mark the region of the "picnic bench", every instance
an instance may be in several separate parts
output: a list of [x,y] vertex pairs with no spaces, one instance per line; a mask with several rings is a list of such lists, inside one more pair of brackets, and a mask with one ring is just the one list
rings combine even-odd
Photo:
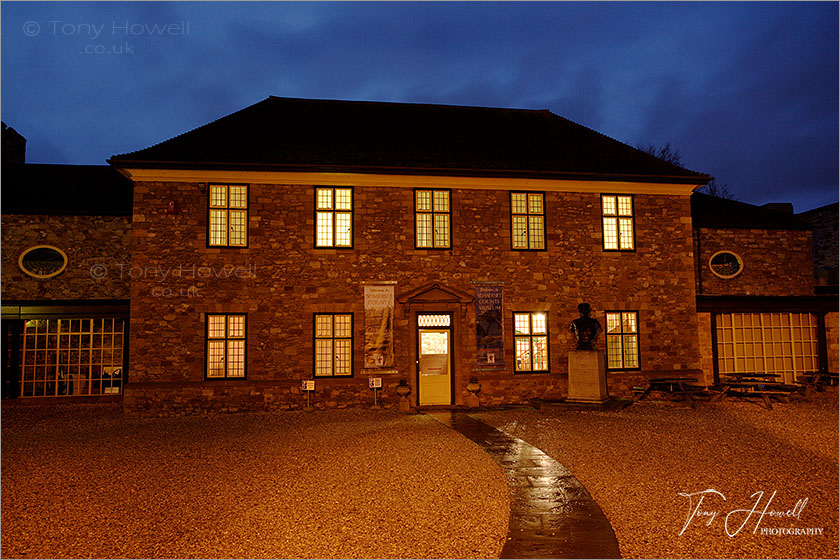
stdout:
[[826,386],[838,386],[838,373],[816,372],[807,372],[800,375],[795,383],[800,391],[807,399],[815,390],[820,391]]
[[637,388],[638,394],[633,398],[634,402],[640,401],[646,398],[654,391],[675,395],[682,398],[679,400],[687,400],[692,408],[695,408],[695,401],[694,397],[701,394],[705,394],[707,387],[703,386],[693,385],[698,379],[691,377],[667,377],[663,378],[652,378],[648,380],[645,387]]
[[724,380],[716,389],[716,393],[708,402],[713,403],[724,398],[728,395],[746,397],[761,397],[766,409],[772,410],[771,396],[789,403],[790,394],[798,389],[796,387],[776,381],[780,376],[776,374],[764,373],[734,373],[724,376]]

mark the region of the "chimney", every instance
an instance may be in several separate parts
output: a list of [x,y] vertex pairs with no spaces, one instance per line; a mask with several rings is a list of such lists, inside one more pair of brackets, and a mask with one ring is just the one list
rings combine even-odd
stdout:
[[25,164],[26,139],[14,129],[8,126],[3,121],[2,126],[2,164]]

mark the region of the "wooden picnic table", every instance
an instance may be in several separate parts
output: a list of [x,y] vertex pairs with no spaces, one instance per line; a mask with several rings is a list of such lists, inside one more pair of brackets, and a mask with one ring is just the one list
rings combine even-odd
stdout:
[[806,398],[810,396],[814,390],[822,390],[822,386],[836,386],[838,383],[838,374],[834,373],[820,372],[807,372],[798,376],[798,378],[795,382],[803,394]]
[[688,400],[693,409],[695,405],[693,395],[706,389],[706,387],[693,386],[688,384],[697,382],[697,378],[691,377],[666,377],[662,378],[652,378],[647,381],[647,385],[639,395],[634,398],[634,402],[642,400],[648,396],[654,391],[662,392],[681,396],[683,400]]
[[726,380],[721,385],[718,392],[708,402],[713,403],[723,398],[728,394],[748,397],[753,396],[760,396],[768,410],[772,410],[771,396],[783,399],[787,402],[790,394],[795,388],[774,380],[782,376],[776,374],[764,373],[734,373],[725,376]]

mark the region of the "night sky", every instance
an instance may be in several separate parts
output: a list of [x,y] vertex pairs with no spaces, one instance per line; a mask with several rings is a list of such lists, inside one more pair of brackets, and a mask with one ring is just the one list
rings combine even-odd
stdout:
[[631,145],[669,144],[680,151],[684,167],[716,176],[739,199],[753,204],[792,200],[797,213],[838,200],[838,6],[837,2],[651,3],[195,3],[52,3],[2,2],[2,120],[27,138],[27,162],[101,164],[110,156],[147,147],[258,102],[270,96],[386,101],[546,109]]

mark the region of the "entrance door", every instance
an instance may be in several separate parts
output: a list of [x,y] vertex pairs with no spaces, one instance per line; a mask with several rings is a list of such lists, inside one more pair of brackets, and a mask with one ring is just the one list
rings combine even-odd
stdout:
[[[446,315],[420,315],[418,319],[418,365],[419,387],[419,405],[451,405],[451,331],[448,327],[450,316]],[[447,327],[435,326],[423,327],[422,324],[439,323],[445,323]]]

